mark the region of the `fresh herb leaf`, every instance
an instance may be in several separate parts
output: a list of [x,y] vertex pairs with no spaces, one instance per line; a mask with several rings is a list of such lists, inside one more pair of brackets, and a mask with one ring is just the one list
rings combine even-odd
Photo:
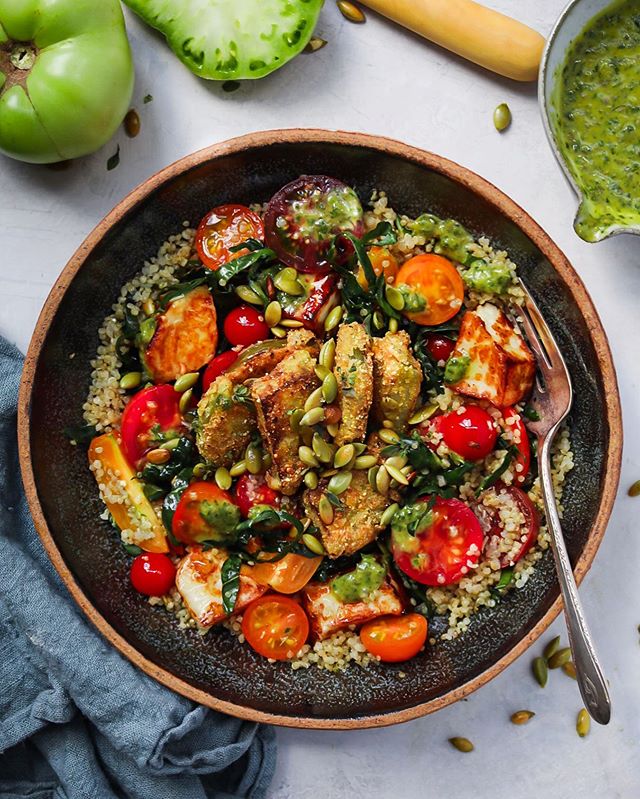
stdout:
[[202,276],[189,281],[176,284],[172,286],[160,295],[159,300],[159,304],[162,309],[164,309],[174,300],[183,297],[202,285],[206,283],[206,278]]
[[207,277],[212,287],[220,288],[224,288],[240,274],[255,269],[258,265],[262,268],[276,259],[276,255],[274,251],[269,248],[262,247],[259,249],[255,249],[246,254],[233,259],[222,265],[215,271],[209,270]]
[[77,445],[87,445],[98,435],[98,431],[94,425],[85,424],[85,425],[70,426],[64,429],[64,435]]
[[238,81],[232,80],[228,80],[222,83],[222,90],[226,93],[231,93],[236,91],[241,88],[241,83]]
[[148,94],[144,96],[143,101],[144,104],[147,104],[153,101],[153,96],[150,94]]
[[235,607],[240,588],[240,569],[242,564],[242,560],[239,555],[234,553],[229,555],[222,566],[221,573],[222,592],[223,608],[226,614],[231,614]]
[[513,445],[509,446],[503,459],[499,466],[491,473],[483,479],[477,492],[477,495],[496,483],[504,473],[512,462],[514,457],[518,454],[518,449]]
[[125,551],[131,556],[135,556],[140,555],[143,551],[139,546],[131,544],[125,543],[123,541],[122,545]]
[[541,417],[535,409],[530,405],[526,405],[521,414],[531,421],[539,421]]
[[494,599],[499,600],[504,596],[508,589],[515,581],[515,576],[513,568],[506,568],[501,571],[501,575],[498,583],[489,591]]
[[118,145],[116,152],[108,159],[107,164],[107,170],[110,171],[114,169],[119,165],[120,161],[120,146]]
[[158,486],[148,483],[143,483],[143,491],[145,495],[151,502],[159,500],[163,498],[166,494],[166,490]]

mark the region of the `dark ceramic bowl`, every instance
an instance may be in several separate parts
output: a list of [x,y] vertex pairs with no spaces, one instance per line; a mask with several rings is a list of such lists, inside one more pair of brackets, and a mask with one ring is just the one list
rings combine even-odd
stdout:
[[523,652],[546,628],[561,609],[551,554],[547,552],[529,582],[493,609],[476,614],[467,632],[455,641],[440,643],[408,663],[349,669],[338,674],[312,669],[293,672],[287,664],[269,663],[221,628],[204,637],[180,630],[173,616],[153,608],[130,587],[126,558],[109,525],[99,520],[101,504],[82,449],[70,446],[62,429],[79,422],[90,379],[90,362],[98,343],[97,332],[122,286],[186,218],[197,222],[210,207],[229,201],[247,203],[267,200],[277,189],[302,173],[328,173],[354,186],[365,200],[375,187],[386,190],[393,207],[412,216],[426,210],[459,220],[477,235],[489,236],[497,247],[509,251],[555,332],[569,364],[576,397],[570,421],[576,465],[566,484],[564,530],[578,581],[590,566],[606,526],[618,483],[621,448],[621,427],[618,389],[606,337],[586,289],[562,253],[522,209],[482,178],[445,159],[390,140],[354,134],[298,130],[255,134],[214,146],[179,161],[153,177],[122,201],[88,238],[63,271],[45,305],[28,352],[19,405],[19,430],[23,478],[36,526],[50,556],[73,596],[100,631],[134,663],[169,687],[201,703],[244,718],[303,727],[350,728],[390,724],[427,714],[464,696],[488,681]]

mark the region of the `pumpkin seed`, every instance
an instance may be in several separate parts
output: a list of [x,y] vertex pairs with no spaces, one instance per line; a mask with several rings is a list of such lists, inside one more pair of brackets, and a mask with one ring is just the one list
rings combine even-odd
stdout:
[[332,494],[340,495],[349,488],[352,480],[352,473],[347,471],[339,471],[337,474],[330,478],[327,488]]
[[324,555],[325,553],[324,547],[319,539],[309,533],[304,533],[302,536],[302,542],[309,550],[317,555]]
[[334,374],[330,372],[324,379],[321,388],[323,399],[328,404],[332,403],[336,398],[338,391],[338,386],[336,378]]
[[551,656],[558,650],[560,643],[560,636],[558,635],[550,641],[544,648],[543,655],[548,662]]
[[385,428],[383,428],[378,431],[378,436],[384,443],[391,444],[395,444],[400,440],[400,436],[393,430]]
[[202,462],[198,462],[194,467],[192,472],[194,477],[199,478],[203,477],[207,471],[208,468],[206,464]]
[[245,463],[250,474],[259,474],[262,469],[262,455],[260,449],[253,444],[247,446],[245,453]]
[[327,424],[326,429],[327,427],[327,431],[331,437],[334,437],[338,434],[339,430],[339,425],[337,424]]
[[265,471],[271,467],[272,463],[272,458],[270,453],[266,452],[264,454],[263,452],[262,462],[262,466],[264,471]]
[[292,267],[285,267],[279,271],[276,276],[284,279],[291,280],[296,280],[298,277],[298,273],[296,269]]
[[388,471],[385,466],[381,466],[378,470],[376,477],[376,489],[380,494],[385,495],[388,493],[390,485],[390,475]]
[[291,413],[289,421],[292,431],[298,432],[300,427],[300,421],[303,417],[305,413],[303,409],[296,409]]
[[336,468],[340,469],[346,466],[355,457],[355,447],[351,444],[345,444],[338,449],[335,454],[333,463]]
[[228,469],[224,467],[220,467],[216,470],[214,478],[216,483],[220,489],[225,491],[229,490],[232,484],[232,477]]
[[119,384],[120,388],[126,391],[135,389],[141,384],[142,376],[141,372],[128,372],[121,378]]
[[336,474],[337,474],[338,470],[334,468],[327,468],[320,473],[320,477],[323,478],[327,478],[331,477]]
[[148,452],[146,456],[146,460],[150,463],[156,465],[160,465],[166,463],[170,458],[170,452],[165,449],[158,448],[152,450]]
[[189,408],[193,395],[193,388],[189,388],[189,389],[183,392],[179,401],[179,409],[181,414],[185,414]]
[[160,448],[168,451],[172,451],[178,446],[180,442],[180,438],[176,437],[167,441],[160,445]]
[[263,302],[260,296],[249,287],[245,285],[238,285],[235,290],[236,295],[243,301],[250,304],[261,306]]
[[151,318],[146,319],[140,324],[139,333],[140,342],[144,345],[149,344],[155,334],[157,323],[155,318],[151,317]]
[[366,444],[363,442],[353,442],[353,444],[355,451],[355,455],[359,455],[363,454],[366,450]]
[[305,53],[312,53],[317,51],[323,48],[327,43],[327,41],[320,37],[313,36],[305,47],[303,51]]
[[320,499],[318,505],[318,512],[321,519],[324,524],[329,525],[333,522],[334,516],[334,510],[328,498],[323,495]]
[[405,305],[405,300],[402,292],[393,286],[387,285],[385,288],[385,295],[388,302],[394,310],[401,311]]
[[586,737],[589,733],[590,729],[590,718],[588,713],[584,707],[579,712],[577,717],[576,726],[576,730],[579,736],[582,738]]
[[355,458],[353,469],[360,470],[369,469],[375,466],[377,462],[377,457],[373,455],[362,455]]
[[319,364],[314,368],[316,376],[322,381],[327,377],[327,375],[331,374],[331,370]]
[[287,334],[286,329],[277,325],[271,328],[271,332],[276,338],[281,339],[285,338]]
[[304,407],[305,412],[309,411],[312,409],[321,407],[323,396],[322,387],[319,387],[310,394],[305,402]]
[[282,277],[282,273],[278,273],[273,279],[274,284],[277,289],[290,296],[300,296],[304,294],[304,288],[300,282],[295,278]]
[[557,651],[549,658],[547,662],[550,669],[556,669],[561,667],[567,662],[571,659],[571,652],[570,648],[566,647]]
[[461,752],[466,753],[472,752],[474,750],[474,746],[470,740],[466,738],[457,736],[448,739],[452,746]]
[[389,319],[388,324],[388,328],[389,332],[394,333],[398,332],[399,324],[397,319],[393,317]]
[[334,338],[330,338],[321,347],[318,358],[318,363],[322,366],[330,370],[333,366],[335,353],[336,343]]
[[[343,310],[342,306],[338,305],[332,309],[326,318],[324,322],[324,329],[328,332],[332,330],[338,326],[342,318],[343,314]],[[322,362],[322,365],[329,365]]]
[[382,330],[385,326],[385,318],[383,314],[377,309],[372,316],[372,322],[374,327],[378,330]]
[[376,465],[369,468],[367,474],[367,478],[370,485],[375,491],[376,488],[376,483],[377,473],[380,467]]
[[334,453],[334,447],[327,443],[320,434],[314,433],[312,441],[312,448],[315,454],[322,463],[329,464],[333,461]]
[[324,418],[324,409],[320,407],[315,407],[307,411],[301,419],[300,424],[301,427],[306,426],[311,426],[320,423]]
[[636,480],[629,488],[628,491],[628,495],[631,497],[635,497],[640,496],[640,480]]
[[396,467],[391,465],[390,465],[386,460],[384,466],[390,477],[398,483],[402,485],[409,485],[409,482],[406,476]]
[[313,489],[317,488],[318,484],[318,476],[316,472],[312,471],[307,471],[304,476],[304,482],[306,487],[313,490]]
[[174,390],[179,393],[183,393],[194,386],[197,382],[199,378],[199,372],[192,372],[184,374],[177,379],[174,384]]
[[383,428],[392,429],[394,428],[394,424],[391,420],[387,419],[386,419],[382,421],[382,426]]
[[299,434],[303,444],[310,447],[312,446],[313,436],[315,431],[310,427],[300,427]]
[[562,665],[562,671],[568,676],[575,680],[577,679],[576,667],[573,661],[568,661]]
[[522,725],[528,723],[529,720],[535,716],[534,712],[527,710],[522,710],[515,712],[511,715],[510,719],[512,723],[518,725]]
[[270,328],[278,325],[282,317],[282,309],[280,303],[274,300],[267,305],[264,312],[265,321]]
[[146,316],[151,316],[155,313],[156,307],[155,303],[152,298],[148,297],[142,304],[142,308],[143,312]]
[[243,475],[247,470],[247,465],[244,460],[240,460],[232,466],[229,470],[230,475],[233,477],[237,477]]
[[320,464],[313,451],[309,446],[304,445],[299,447],[298,452],[298,456],[301,461],[306,465],[313,468],[318,468]]
[[419,424],[429,419],[435,413],[438,408],[437,404],[429,404],[422,407],[411,416],[408,421],[410,425],[414,425]]
[[532,669],[534,676],[539,685],[544,688],[546,685],[548,678],[548,669],[546,660],[542,657],[538,657],[533,660]]
[[383,513],[380,519],[380,523],[383,527],[387,527],[391,522],[395,514],[399,508],[399,503],[394,503],[388,506]]
[[135,109],[130,109],[125,116],[123,124],[125,131],[128,137],[133,138],[137,137],[140,132],[141,126],[140,117]]
[[271,475],[269,478],[269,485],[273,490],[277,491],[281,491],[281,481],[279,477],[275,475]]
[[400,455],[390,457],[385,460],[385,466],[392,466],[398,469],[402,469],[406,466],[407,462],[407,457]]
[[495,108],[493,115],[493,119],[494,125],[497,131],[502,132],[508,128],[512,120],[511,112],[509,107],[506,103],[502,103]]
[[295,329],[302,328],[304,324],[300,321],[295,319],[283,319],[280,323],[282,327],[289,329]]

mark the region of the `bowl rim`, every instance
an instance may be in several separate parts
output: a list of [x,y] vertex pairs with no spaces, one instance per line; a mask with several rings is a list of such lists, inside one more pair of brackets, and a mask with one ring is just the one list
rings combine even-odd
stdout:
[[524,652],[549,626],[561,609],[560,596],[524,638],[495,663],[472,679],[442,695],[407,708],[364,716],[330,718],[296,717],[262,711],[217,698],[185,681],[148,659],[111,626],[92,603],[75,578],[57,546],[47,523],[39,500],[30,447],[30,407],[35,375],[40,355],[64,294],[90,254],[110,229],[166,182],[210,160],[276,144],[320,144],[362,147],[407,160],[449,178],[476,193],[515,224],[536,245],[567,285],[587,324],[602,374],[605,391],[606,420],[609,430],[609,443],[604,465],[606,475],[596,517],[590,535],[574,568],[576,579],[579,584],[590,567],[603,537],[616,495],[620,473],[622,446],[621,406],[615,371],[607,337],[593,303],[582,281],[560,249],[531,217],[509,197],[484,178],[446,158],[389,138],[360,133],[314,129],[295,128],[257,132],[230,139],[192,153],[157,172],[131,191],[92,231],[67,263],[51,290],[39,316],[26,356],[18,399],[18,438],[20,467],[29,507],[38,533],[50,559],[73,598],[88,618],[106,639],[134,664],[163,685],[198,703],[242,719],[296,728],[325,729],[360,729],[397,724],[429,714],[465,697],[495,677]]

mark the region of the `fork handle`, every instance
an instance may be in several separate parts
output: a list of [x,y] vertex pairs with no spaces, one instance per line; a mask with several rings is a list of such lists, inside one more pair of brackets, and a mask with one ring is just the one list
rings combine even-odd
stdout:
[[551,472],[551,454],[550,450],[554,432],[553,429],[543,440],[539,440],[538,459],[546,516],[551,536],[551,543],[564,607],[570,647],[575,666],[579,688],[586,707],[594,720],[601,724],[608,724],[611,713],[611,701],[605,680],[596,654],[595,647],[587,626],[578,594],[577,587],[565,543],[557,510]]

